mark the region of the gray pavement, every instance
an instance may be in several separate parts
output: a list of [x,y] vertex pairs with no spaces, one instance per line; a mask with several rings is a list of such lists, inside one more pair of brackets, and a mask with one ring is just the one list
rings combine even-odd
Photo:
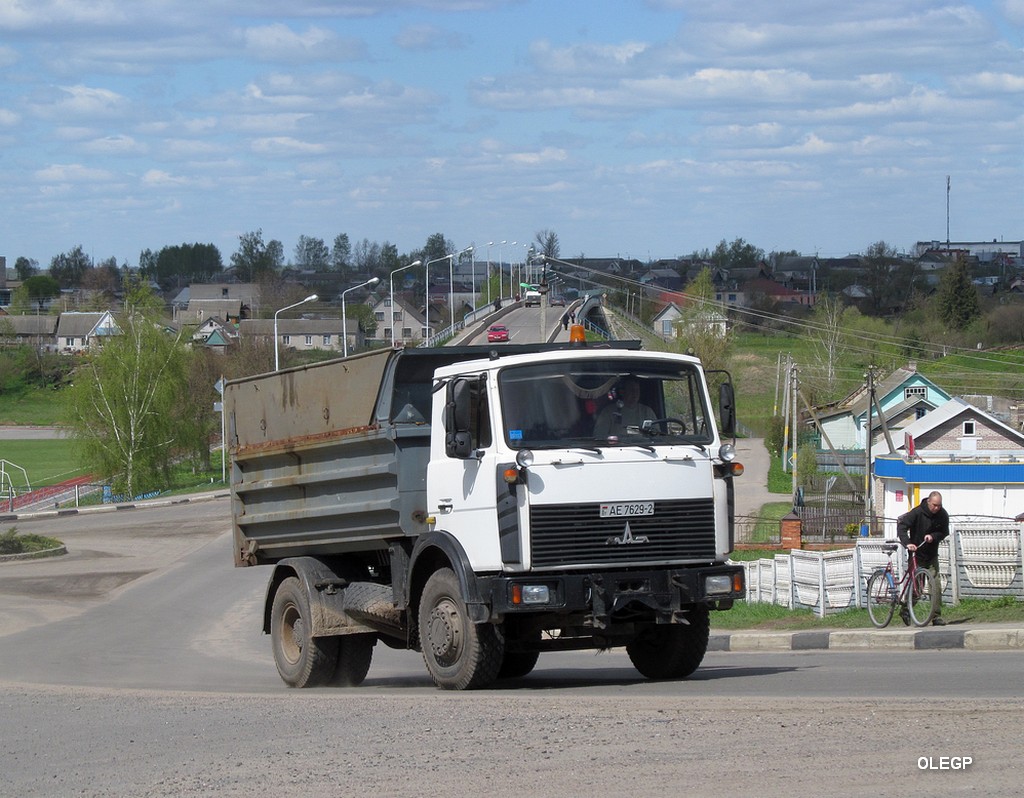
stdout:
[[[736,630],[711,633],[709,650],[726,652],[835,651],[875,651],[884,652],[946,649],[999,650],[1024,650],[1024,623],[952,623],[945,627],[907,628],[897,623],[885,629],[830,629],[791,631]],[[768,455],[759,439],[746,439],[738,443],[739,459],[746,467],[737,495],[738,514],[754,514],[765,501],[778,501],[778,495],[769,494],[766,488]],[[91,513],[118,512],[227,498],[227,490],[124,504],[30,514],[0,515],[0,521]],[[103,540],[89,541],[89,548],[100,552],[116,571],[124,571],[137,555],[130,537],[103,536]],[[78,570],[96,571],[96,562],[86,563],[75,558],[55,557],[44,568],[51,577],[66,571],[63,576],[73,577]],[[158,568],[161,553],[167,554],[165,565],[169,565],[182,554],[181,546],[169,545],[165,552],[149,547],[145,551],[146,569],[136,575]],[[4,628],[2,607],[0,607],[0,636],[10,633],[15,628]],[[120,545],[125,551],[115,550]]]

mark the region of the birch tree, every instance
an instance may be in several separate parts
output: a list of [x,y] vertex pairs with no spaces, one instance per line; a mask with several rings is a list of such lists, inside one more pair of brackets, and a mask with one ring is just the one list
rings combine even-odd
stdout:
[[111,336],[99,350],[89,353],[75,375],[74,382],[68,393],[67,420],[79,444],[85,462],[101,479],[110,481],[115,491],[130,497],[167,485],[174,457],[190,446],[191,426],[183,409],[189,405],[185,390],[189,354],[180,335],[169,334],[157,320],[149,291],[142,286],[134,286],[126,297],[125,312],[117,319],[122,334]]

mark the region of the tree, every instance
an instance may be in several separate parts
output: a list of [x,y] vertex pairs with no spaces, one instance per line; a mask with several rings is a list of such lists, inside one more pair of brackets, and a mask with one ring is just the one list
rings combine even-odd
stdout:
[[836,376],[836,366],[842,350],[843,329],[842,325],[845,307],[838,297],[823,292],[819,297],[812,316],[814,323],[812,337],[818,362],[823,374],[826,384],[834,384]]
[[725,319],[724,313],[713,300],[715,292],[710,268],[705,267],[686,287],[687,302],[681,310],[680,318],[675,324],[678,334],[677,340],[684,351],[691,352],[701,359],[706,369],[723,369],[726,365],[732,337],[728,330],[724,329]]
[[318,272],[327,271],[330,264],[330,253],[323,239],[300,235],[294,251],[294,266],[302,270]]
[[939,318],[948,329],[963,330],[976,318],[980,315],[980,301],[977,290],[971,281],[968,263],[963,257],[958,257],[955,262],[944,271],[939,283],[937,298]]
[[24,280],[20,290],[24,291],[25,298],[36,303],[38,312],[44,312],[44,307],[47,301],[60,295],[60,286],[54,278],[46,275],[35,275]]
[[897,296],[902,294],[897,266],[900,261],[897,251],[881,240],[868,247],[864,254],[863,285],[868,295],[867,309],[874,314],[883,313],[892,307]]
[[257,281],[261,274],[278,272],[284,260],[283,251],[283,245],[278,241],[272,240],[265,245],[261,229],[239,235],[239,248],[231,257],[231,263],[240,279],[247,282]]
[[556,233],[548,229],[544,229],[535,233],[535,241],[539,252],[545,256],[555,258],[559,258],[560,247],[558,237]]
[[192,435],[182,389],[185,384],[189,352],[180,333],[176,336],[167,334],[155,315],[159,302],[142,283],[133,283],[125,299],[125,310],[117,320],[122,333],[110,337],[102,348],[88,355],[67,395],[66,418],[80,446],[83,458],[101,479],[111,480],[115,491],[132,496],[165,485],[169,477],[170,466]]
[[64,288],[78,287],[89,269],[94,268],[91,258],[83,252],[82,245],[76,245],[71,251],[57,255],[52,258],[49,271],[51,276]]
[[331,253],[331,265],[334,270],[344,274],[350,266],[352,257],[352,251],[348,235],[344,233],[342,233],[335,237]]
[[20,255],[16,260],[14,267],[19,281],[24,281],[36,273],[39,264],[34,259],[30,259]]
[[757,266],[765,257],[763,250],[753,246],[741,238],[737,238],[729,245],[723,238],[717,245],[713,253],[709,253],[708,257],[718,268],[748,268]]

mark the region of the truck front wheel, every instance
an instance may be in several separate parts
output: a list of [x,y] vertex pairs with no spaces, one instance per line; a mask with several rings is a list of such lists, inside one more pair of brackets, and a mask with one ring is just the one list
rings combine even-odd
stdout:
[[486,686],[495,680],[502,665],[504,649],[503,639],[495,626],[488,623],[476,624],[470,619],[461,595],[458,579],[451,569],[444,568],[433,573],[427,581],[420,599],[418,618],[421,645],[426,666],[435,684],[442,689],[464,690]]
[[338,662],[338,637],[312,637],[311,615],[309,601],[298,578],[290,577],[281,582],[275,594],[271,612],[271,642],[276,666],[283,681],[290,686],[299,688],[321,686],[330,682],[335,673]]
[[709,614],[707,608],[695,608],[688,613],[689,624],[668,624],[652,625],[643,631],[627,645],[627,652],[632,663],[643,676],[652,679],[683,679],[692,674],[700,665],[706,652],[709,639]]

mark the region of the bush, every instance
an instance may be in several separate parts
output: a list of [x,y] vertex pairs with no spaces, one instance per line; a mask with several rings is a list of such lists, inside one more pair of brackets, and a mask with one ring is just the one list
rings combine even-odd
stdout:
[[0,555],[5,555],[29,553],[59,547],[60,541],[40,535],[19,535],[16,527],[12,527],[0,536]]

